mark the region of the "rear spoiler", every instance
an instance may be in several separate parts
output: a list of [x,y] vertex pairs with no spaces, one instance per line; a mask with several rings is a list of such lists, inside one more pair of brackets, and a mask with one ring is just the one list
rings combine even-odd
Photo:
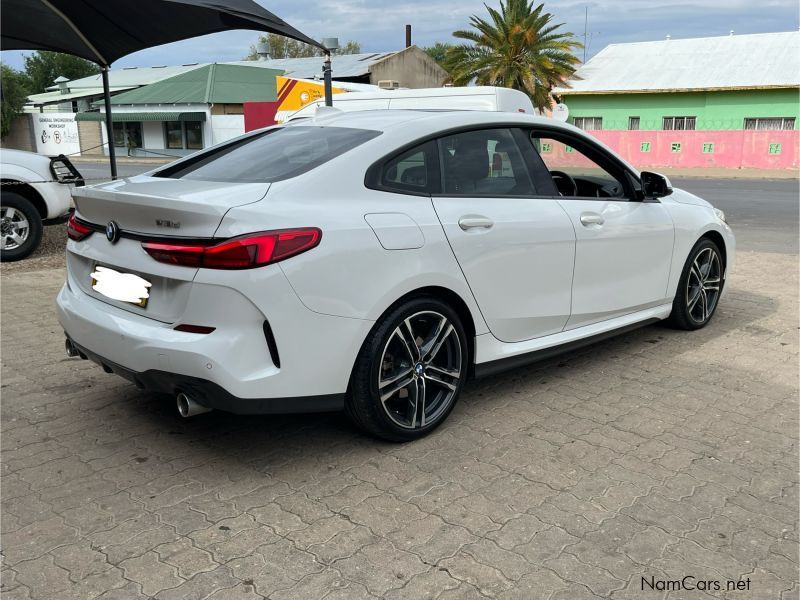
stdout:
[[50,164],[50,171],[55,181],[62,184],[71,184],[77,187],[84,186],[85,182],[82,176],[68,158],[65,155],[61,154],[51,159]]

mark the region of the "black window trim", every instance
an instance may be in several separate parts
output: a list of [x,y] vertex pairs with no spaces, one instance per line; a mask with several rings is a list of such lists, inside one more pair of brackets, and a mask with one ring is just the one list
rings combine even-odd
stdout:
[[[633,201],[658,202],[658,199],[644,199],[641,193],[641,178],[623,162],[611,154],[590,138],[560,127],[543,124],[532,125],[511,121],[501,121],[496,123],[451,127],[420,137],[397,148],[373,162],[367,170],[364,179],[365,187],[378,191],[424,197],[469,197],[467,196],[456,196],[439,193],[404,191],[380,186],[382,171],[385,164],[409,150],[428,142],[459,133],[492,129],[515,129],[525,131],[529,140],[533,131],[549,134],[553,133],[573,139],[604,157],[623,173],[625,180],[626,196],[621,198],[575,197],[535,195],[504,196],[504,198],[550,199],[610,201]],[[441,165],[437,165],[440,179],[442,175]],[[533,173],[529,173],[530,177],[535,180]]]

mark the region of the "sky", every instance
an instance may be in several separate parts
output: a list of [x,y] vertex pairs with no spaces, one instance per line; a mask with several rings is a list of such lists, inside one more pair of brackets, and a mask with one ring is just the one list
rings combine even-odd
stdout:
[[[739,34],[797,30],[800,25],[798,0],[699,0],[672,2],[661,0],[604,0],[582,1],[561,0],[546,2],[544,9],[554,15],[554,21],[583,40],[585,11],[588,7],[587,59],[611,43],[659,40],[669,35],[674,39],[694,37],[728,35],[731,30]],[[481,0],[341,0],[313,3],[302,0],[256,0],[263,6],[312,38],[338,37],[341,43],[350,40],[359,41],[364,52],[400,50],[405,42],[404,24],[412,24],[412,42],[419,46],[428,46],[438,41],[453,42],[452,31],[467,28],[470,15],[487,15]],[[127,56],[114,63],[113,68],[238,60],[247,54],[259,33],[250,31],[230,31],[152,48]],[[12,67],[23,68],[22,52],[0,52],[0,61]],[[499,0],[485,0],[492,5],[499,5]]]

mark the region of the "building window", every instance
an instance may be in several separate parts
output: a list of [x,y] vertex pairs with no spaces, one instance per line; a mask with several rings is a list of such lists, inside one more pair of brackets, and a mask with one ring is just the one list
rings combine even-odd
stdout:
[[142,122],[113,122],[113,131],[114,147],[126,148],[129,156],[137,149],[142,147]]
[[180,121],[165,122],[166,149],[189,149],[191,150],[203,148],[202,127],[202,123],[197,121],[180,122]]
[[640,152],[646,153],[651,151],[651,143],[649,142],[641,142],[640,147]]
[[191,122],[185,122],[185,128],[186,148],[191,149],[203,149],[202,134],[202,122],[193,121]]
[[682,144],[678,142],[675,142],[671,143],[671,152],[674,153],[680,153],[681,151]]
[[165,123],[166,139],[166,147],[169,149],[183,149],[183,140],[182,123],[178,121],[174,122],[169,122]]
[[744,130],[792,130],[795,126],[795,117],[774,117],[769,118],[744,118]]
[[541,153],[548,153],[552,152],[552,145],[551,143],[543,142],[541,145]]
[[664,117],[662,126],[663,130],[695,130],[696,117],[692,116],[679,116],[677,117]]
[[638,116],[631,116],[630,118],[629,116],[628,129],[631,130],[639,130],[640,128],[640,117]]
[[567,153],[572,153],[574,152],[574,148],[568,145],[565,145],[564,148],[564,152]]
[[602,117],[574,117],[573,124],[577,127],[581,129],[588,130],[602,130]]
[[781,143],[771,143],[770,145],[769,143],[768,154],[774,155],[778,155],[781,154],[782,148],[782,147]]
[[709,153],[709,154],[714,152],[714,144],[712,143],[703,143],[702,152],[705,153]]

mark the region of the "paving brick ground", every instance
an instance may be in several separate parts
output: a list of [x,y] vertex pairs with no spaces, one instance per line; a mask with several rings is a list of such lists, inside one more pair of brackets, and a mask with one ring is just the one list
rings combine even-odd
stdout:
[[[215,413],[190,421],[179,420],[172,404],[141,394],[133,386],[87,362],[63,357],[63,337],[54,315],[53,299],[64,273],[59,270],[5,273],[2,282],[2,599],[216,599],[500,598],[578,600],[584,598],[798,598],[798,289],[796,256],[743,253],[714,323],[700,332],[686,333],[653,326],[548,362],[470,385],[446,425],[422,442],[394,446],[361,436],[339,415],[288,417],[238,417]],[[700,580],[750,582],[745,591],[642,591],[642,577],[658,586],[688,575]]]

